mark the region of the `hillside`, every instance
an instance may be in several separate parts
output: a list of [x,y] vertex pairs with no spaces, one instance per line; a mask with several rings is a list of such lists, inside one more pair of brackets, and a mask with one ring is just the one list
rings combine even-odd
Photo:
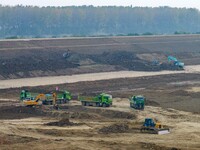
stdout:
[[[0,79],[4,79],[30,77],[60,75],[67,75],[85,73],[101,72],[125,70],[144,71],[173,70],[177,69],[170,66],[167,61],[167,56],[171,55],[176,57],[187,65],[194,65],[200,63],[200,51],[199,47],[200,35],[188,35],[186,36],[160,36],[138,37],[119,37],[97,38],[72,38],[50,39],[38,39],[16,40],[4,40],[0,41],[0,52],[1,50],[0,58]],[[158,61],[162,65],[154,65],[153,61]]]

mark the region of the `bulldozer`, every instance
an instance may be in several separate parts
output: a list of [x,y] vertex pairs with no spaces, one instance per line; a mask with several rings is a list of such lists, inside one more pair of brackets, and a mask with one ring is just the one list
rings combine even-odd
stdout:
[[162,124],[158,121],[155,122],[152,118],[146,118],[145,121],[140,129],[141,132],[144,133],[160,134],[166,134],[170,133],[169,130],[169,128],[164,128]]

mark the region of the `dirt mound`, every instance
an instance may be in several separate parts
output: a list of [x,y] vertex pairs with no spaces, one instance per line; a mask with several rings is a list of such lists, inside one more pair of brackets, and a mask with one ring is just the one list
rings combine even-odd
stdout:
[[65,126],[69,126],[80,125],[77,123],[69,122],[71,121],[67,118],[64,118],[62,119],[57,122],[50,122],[45,125],[52,126],[57,126],[61,127]]
[[123,133],[128,132],[129,128],[130,127],[126,124],[113,124],[113,125],[101,128],[99,131],[101,133],[107,134],[112,133]]
[[[137,52],[124,51],[112,51],[106,52],[104,51],[100,54],[91,53],[89,54],[85,54],[78,52],[72,52],[68,55],[66,50],[64,49],[55,50],[49,49],[48,52],[44,49],[40,49],[38,50],[29,50],[13,51],[14,55],[13,53],[12,58],[9,51],[1,51],[0,68],[1,72],[0,75],[0,79],[8,79],[30,77],[47,76],[51,76],[82,73],[89,73],[107,71],[125,70],[144,71],[172,70],[178,70],[174,66],[170,66],[168,63],[164,63],[156,65],[153,64],[153,58],[152,60],[148,51],[145,55],[151,58],[150,59],[141,59],[137,54]],[[156,57],[164,57],[160,54],[155,53]],[[92,68],[97,65],[100,65],[101,67]]]
[[17,106],[3,106],[5,107],[1,107],[0,112],[1,116],[0,114],[0,119],[21,119],[31,117],[41,116],[45,116],[47,114],[40,108],[29,107]]
[[[149,59],[151,60],[145,59],[141,59],[141,58],[137,56],[137,54],[133,52],[122,51],[119,51],[115,52],[105,52],[99,55],[93,55],[89,56],[90,59],[97,63],[102,64],[113,65],[120,68],[125,68],[130,70],[139,71],[151,71],[168,70],[176,70],[177,68],[173,66],[171,66],[167,63],[163,63],[158,65],[154,65],[153,62],[154,59]],[[158,58],[160,56],[161,58],[160,54],[157,54]]]

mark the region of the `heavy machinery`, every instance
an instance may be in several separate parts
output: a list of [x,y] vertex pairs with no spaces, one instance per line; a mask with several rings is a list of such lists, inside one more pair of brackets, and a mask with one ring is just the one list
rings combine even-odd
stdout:
[[[61,104],[68,103],[71,99],[71,93],[67,91],[55,91],[57,92],[52,92],[56,94],[56,104]],[[42,101],[43,105],[52,105],[53,104],[53,100],[54,100],[53,94],[46,94],[46,99]]]
[[[71,99],[71,93],[67,91],[57,91],[55,92],[49,92],[49,94],[45,94],[44,93],[45,97],[42,101],[42,104],[45,105],[51,105],[53,104],[54,96],[53,98],[53,93],[57,94],[56,95],[56,102],[57,104],[61,104],[69,102]],[[40,93],[32,93],[26,90],[22,90],[20,94],[20,99],[21,101],[28,100],[32,100],[34,101],[39,94]]]
[[133,108],[137,109],[142,110],[144,109],[145,101],[145,97],[141,95],[136,95],[138,96],[133,96],[129,99],[130,103],[130,107]]
[[71,99],[71,93],[68,91],[57,91],[55,92],[57,96],[57,101],[56,102],[60,104],[69,102]]
[[102,93],[94,97],[80,96],[78,98],[81,102],[83,106],[89,106],[104,107],[108,107],[112,105],[112,95],[104,93]]
[[184,69],[184,63],[177,60],[178,59],[172,56],[168,56],[168,62],[170,63],[174,66],[178,67],[180,69]]
[[44,94],[39,94],[33,99],[29,99],[23,100],[23,102],[26,106],[30,106],[30,107],[34,106],[39,105],[39,100],[45,99],[46,97],[46,95]]
[[140,130],[142,132],[156,134],[166,134],[170,133],[169,130],[169,128],[164,128],[162,124],[161,123],[157,121],[158,122],[153,122],[155,121],[151,118],[146,118],[144,123]]
[[[39,105],[39,101],[40,101],[44,102],[42,101],[46,100],[47,95],[45,94],[39,94],[33,99],[29,99],[23,100],[23,102],[26,106],[30,106],[30,107]],[[56,103],[57,98],[56,93],[52,93],[53,100],[51,104],[53,105],[57,104]]]
[[27,90],[22,90],[20,94],[20,99],[21,101],[26,100],[32,100],[40,93],[34,93],[30,92]]

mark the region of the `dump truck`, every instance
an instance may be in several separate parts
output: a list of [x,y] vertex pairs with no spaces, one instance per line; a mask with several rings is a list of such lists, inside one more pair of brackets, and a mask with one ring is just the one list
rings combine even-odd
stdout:
[[145,101],[145,97],[141,95],[136,95],[138,96],[133,96],[129,99],[130,103],[130,107],[133,108],[137,109],[142,110],[144,109]]
[[66,103],[70,101],[72,97],[71,98],[71,93],[68,91],[57,91],[55,92],[57,96],[57,103],[62,104],[62,103]]
[[164,128],[162,124],[160,122],[156,121],[156,122],[151,118],[146,118],[145,121],[142,126],[140,130],[140,131],[145,133],[160,134],[166,134],[170,133],[169,130],[169,128]]
[[104,107],[108,107],[112,105],[112,95],[104,93],[102,93],[94,97],[83,96],[79,96],[78,99],[81,101],[82,105],[83,106],[89,106]]
[[20,94],[20,99],[21,101],[26,100],[32,100],[40,93],[34,93],[30,92],[27,90],[22,90]]
[[[54,91],[56,92],[52,92],[56,94],[56,104],[61,104],[68,103],[71,99],[71,93],[67,91]],[[45,105],[52,105],[53,103],[54,98],[52,94],[46,94],[46,99],[42,101],[42,104]],[[52,93],[51,91],[50,93]]]

